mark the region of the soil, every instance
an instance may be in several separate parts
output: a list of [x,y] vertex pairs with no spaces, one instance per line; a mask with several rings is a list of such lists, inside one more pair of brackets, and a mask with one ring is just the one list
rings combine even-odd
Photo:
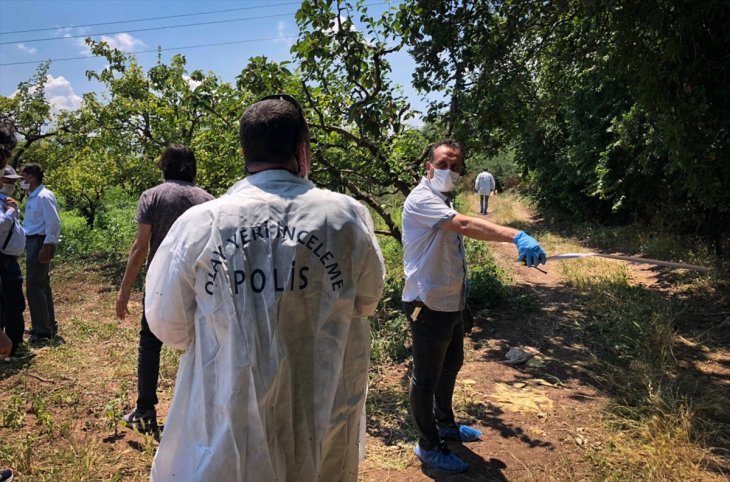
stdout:
[[[598,465],[606,460],[602,453],[612,442],[606,421],[606,408],[611,399],[600,391],[598,377],[584,367],[594,357],[576,327],[584,313],[572,290],[561,280],[561,271],[554,266],[542,267],[547,273],[517,265],[515,247],[507,243],[491,243],[491,250],[498,262],[528,294],[536,308],[531,310],[519,310],[507,307],[483,311],[477,314],[473,331],[465,340],[466,359],[458,378],[454,404],[458,422],[468,424],[484,432],[480,441],[465,444],[451,443],[450,448],[471,465],[466,473],[453,475],[435,471],[419,461],[413,453],[417,437],[411,426],[407,407],[403,407],[388,427],[375,426],[368,420],[367,457],[360,467],[361,479],[369,481],[437,481],[598,480]],[[715,383],[719,382],[730,389],[730,356],[727,329],[724,340],[710,356],[696,356],[689,350],[682,351],[682,336],[678,336],[677,356],[687,355],[686,363],[695,365]],[[384,370],[371,386],[369,397],[396,387],[403,394],[407,393],[410,364],[409,360]],[[671,298],[673,283],[662,276],[662,272],[647,265],[631,264],[629,268],[631,283],[663,291]],[[535,348],[539,353],[526,364],[510,366],[504,363],[506,352],[513,346]],[[519,215],[531,224],[529,210]],[[716,474],[708,474],[708,480],[718,480]],[[725,480],[721,472],[719,480]]]
[[[613,437],[606,427],[606,406],[612,399],[601,391],[600,377],[587,368],[595,357],[577,326],[585,314],[572,289],[564,284],[560,270],[548,264],[546,273],[516,265],[514,245],[507,243],[490,244],[497,262],[513,279],[522,294],[518,302],[507,303],[505,307],[476,312],[474,330],[465,340],[465,360],[453,399],[458,420],[484,432],[479,442],[450,445],[471,466],[465,474],[451,475],[436,472],[423,465],[412,452],[417,437],[410,422],[407,399],[410,361],[373,370],[369,391],[366,457],[360,467],[361,481],[446,481],[595,480]],[[155,442],[120,426],[118,432],[108,424],[115,417],[104,408],[117,399],[116,409],[129,409],[135,394],[137,336],[142,294],[135,292],[130,303],[131,315],[123,322],[114,321],[115,288],[108,273],[59,271],[53,277],[56,306],[66,343],[58,347],[34,350],[35,358],[0,368],[0,405],[8,415],[12,395],[22,400],[26,421],[20,430],[1,430],[0,460],[7,454],[16,469],[22,480],[56,480],[63,475],[65,480],[147,480]],[[642,265],[630,265],[630,281],[662,292],[670,299],[684,300],[687,307],[676,334],[675,357],[699,380],[706,376],[707,385],[730,390],[730,331],[727,327],[730,302],[714,293],[674,291],[674,281],[663,271]],[[174,383],[175,365],[171,359],[162,357],[158,412],[163,417],[167,413]],[[527,364],[512,366],[503,363],[508,349],[515,346],[534,348],[538,353]],[[34,396],[45,400],[54,425],[43,426],[33,407]],[[32,437],[33,451],[23,449]],[[64,444],[55,445],[56,437],[63,437]],[[717,418],[727,420],[727,411]]]

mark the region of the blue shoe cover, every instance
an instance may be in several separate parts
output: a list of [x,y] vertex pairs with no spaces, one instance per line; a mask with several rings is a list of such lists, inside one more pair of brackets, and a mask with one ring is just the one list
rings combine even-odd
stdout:
[[418,458],[429,466],[440,471],[450,473],[460,473],[466,471],[468,468],[468,464],[444,447],[427,450],[419,446],[415,448],[415,453]]
[[459,425],[459,436],[462,442],[470,442],[479,440],[482,434],[482,432],[478,430],[468,426],[464,425]]
[[439,435],[442,440],[447,440],[459,442],[471,442],[479,440],[483,432],[465,425],[451,425],[453,426],[439,427]]

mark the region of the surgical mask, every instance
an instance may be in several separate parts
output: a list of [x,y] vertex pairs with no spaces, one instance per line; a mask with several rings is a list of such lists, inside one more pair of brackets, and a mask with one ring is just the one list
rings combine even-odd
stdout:
[[0,188],[0,193],[4,194],[8,196],[12,196],[15,190],[15,184],[13,183],[11,184],[3,184],[3,186],[1,190]]
[[434,174],[430,181],[433,188],[440,192],[451,192],[460,176],[460,174],[452,171],[449,169],[433,169]]
[[20,184],[21,189],[28,190],[30,187],[29,183],[25,181],[21,181]]

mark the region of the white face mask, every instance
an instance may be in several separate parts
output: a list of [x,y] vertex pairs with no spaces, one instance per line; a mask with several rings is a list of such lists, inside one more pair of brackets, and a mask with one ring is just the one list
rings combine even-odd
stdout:
[[431,185],[439,192],[451,192],[460,176],[459,174],[448,169],[434,169],[433,171],[434,175],[430,180]]
[[4,194],[8,196],[12,196],[15,190],[15,183],[9,184],[6,183],[2,185],[2,189],[0,189],[0,193]]
[[29,183],[25,181],[21,181],[20,184],[21,189],[28,190],[30,187]]

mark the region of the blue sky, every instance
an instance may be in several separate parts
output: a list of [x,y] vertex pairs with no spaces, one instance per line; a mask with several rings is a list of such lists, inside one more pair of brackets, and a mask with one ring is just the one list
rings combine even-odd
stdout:
[[[80,57],[84,59],[51,62],[46,94],[58,108],[74,108],[81,100],[80,95],[99,88],[84,77],[87,69],[102,69],[106,61],[91,57],[83,41],[85,36],[106,40],[111,45],[126,51],[154,50],[153,52],[137,54],[138,61],[146,68],[155,64],[158,46],[175,49],[163,51],[163,62],[176,53],[185,54],[189,70],[213,71],[225,81],[233,81],[251,57],[263,55],[274,61],[291,60],[290,48],[298,33],[294,16],[300,2],[288,0],[257,0],[201,1],[171,0],[0,0],[0,64],[31,62],[17,65],[0,65],[0,95],[13,95],[18,83],[31,78],[41,60]],[[424,104],[409,84],[414,64],[407,53],[401,52],[390,58],[393,69],[392,79],[402,86],[413,107],[425,110]],[[215,11],[228,10],[220,13],[91,26],[84,25]],[[247,41],[243,43],[197,48],[176,48],[196,45],[238,41]],[[369,11],[375,16],[386,9],[384,0],[370,0],[372,4],[382,2],[383,6],[370,6]],[[160,28],[202,22],[209,24],[175,28]]]

